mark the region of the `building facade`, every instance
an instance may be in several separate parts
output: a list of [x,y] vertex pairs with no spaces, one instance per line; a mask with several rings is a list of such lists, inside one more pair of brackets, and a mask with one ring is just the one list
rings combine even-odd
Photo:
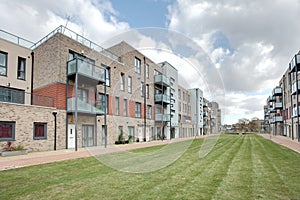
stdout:
[[[4,148],[6,141],[14,141],[15,145],[21,144],[30,151],[40,151],[62,149],[74,149],[85,147],[110,145],[118,141],[138,142],[196,136],[205,134],[205,105],[202,91],[198,89],[186,89],[178,85],[178,72],[174,66],[167,62],[157,64],[137,50],[125,42],[121,42],[105,50],[95,43],[64,27],[61,26],[36,43],[30,43],[29,47],[3,39],[0,40],[0,107],[2,118],[0,122],[0,148]],[[20,37],[14,36],[19,41]]]

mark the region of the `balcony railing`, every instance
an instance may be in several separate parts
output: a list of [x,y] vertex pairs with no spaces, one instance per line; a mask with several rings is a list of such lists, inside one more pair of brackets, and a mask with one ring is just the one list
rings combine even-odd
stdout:
[[273,120],[275,123],[278,122],[283,122],[283,117],[281,116],[274,116]]
[[203,107],[208,107],[208,103],[203,103]]
[[296,54],[298,55],[295,55],[289,64],[290,70],[290,71],[294,71],[296,66],[298,66],[300,63],[300,55]]
[[119,62],[121,62],[121,58],[107,50],[97,44],[82,36],[67,28],[63,26],[60,26],[54,30],[39,41],[31,46],[30,48],[33,49],[37,47],[43,43],[47,40],[52,37],[57,33],[60,33],[80,43],[85,46],[98,52],[107,57]]
[[105,82],[105,73],[106,69],[104,67],[100,67],[86,61],[80,59],[80,58],[76,58],[68,62],[68,75],[76,74],[77,73],[90,78],[101,82]]
[[[101,107],[96,108],[95,105],[92,105],[88,103],[81,100],[82,99],[77,98],[77,112],[81,113],[94,114],[99,115],[103,115],[104,113],[104,108],[101,109]],[[76,97],[71,97],[73,98],[68,98],[67,102],[68,104],[67,111],[70,112],[76,112]]]
[[271,118],[270,120],[269,118],[269,123],[272,124],[276,123],[275,122],[275,118]]
[[269,96],[268,101],[268,102],[272,102],[276,101],[276,97],[274,96]]
[[0,29],[0,38],[2,38],[3,39],[11,42],[24,47],[29,48],[33,45],[34,45],[34,43],[30,41],[23,38],[19,37],[15,35]]
[[169,78],[165,77],[167,76],[161,75],[155,75],[154,78],[154,83],[157,84],[158,84],[168,87],[170,86],[170,82]]
[[282,109],[283,107],[283,103],[281,102],[277,102],[279,103],[274,103],[273,108],[276,109]]
[[281,96],[282,94],[282,88],[281,87],[277,87],[273,89],[272,95],[275,96]]
[[[297,91],[297,82],[294,82],[292,86],[292,92],[290,93],[295,94]],[[298,81],[298,90],[300,90],[300,81]]]
[[203,112],[203,116],[206,117],[208,116],[208,112]]
[[155,114],[155,121],[162,121],[163,122],[170,121],[170,115],[168,114]]
[[163,94],[156,94],[155,97],[155,102],[158,103],[163,102],[169,104],[170,102],[170,96]]

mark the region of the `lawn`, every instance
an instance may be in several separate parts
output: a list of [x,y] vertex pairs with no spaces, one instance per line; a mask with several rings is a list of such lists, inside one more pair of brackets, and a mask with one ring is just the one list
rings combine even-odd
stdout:
[[[204,139],[194,140],[187,150],[179,159],[162,169],[146,173],[126,173],[108,167],[93,157],[78,159],[15,169],[0,172],[0,199],[269,199],[300,199],[300,154],[276,144],[257,135],[221,135],[213,149],[205,156],[199,156],[199,151]],[[160,151],[163,147],[154,147],[141,150],[134,150],[131,155]]]

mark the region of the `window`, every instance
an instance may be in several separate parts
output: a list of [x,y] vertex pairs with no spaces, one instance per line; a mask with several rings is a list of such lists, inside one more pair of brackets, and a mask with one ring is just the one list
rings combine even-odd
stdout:
[[150,65],[146,64],[146,70],[145,68],[146,72],[146,78],[149,78],[149,66]]
[[7,140],[15,140],[15,122],[6,122],[0,121],[0,141]]
[[141,118],[141,103],[136,103],[136,118]]
[[107,107],[109,106],[106,106],[106,103],[108,103],[107,99],[107,95],[105,95],[101,93],[99,93],[98,96],[97,107],[98,109],[104,111],[107,115]]
[[7,53],[3,52],[0,51],[0,75],[5,76],[7,76]]
[[78,88],[77,94],[77,98],[84,102],[84,103],[88,103],[88,90],[84,89]]
[[19,90],[10,88],[2,87],[0,85],[0,102],[8,102],[13,103],[24,104],[25,98],[25,91],[23,90]]
[[141,73],[141,60],[135,57],[135,72],[140,73]]
[[35,122],[34,125],[34,130],[33,137],[35,140],[46,139],[47,139],[47,123],[45,123]]
[[106,80],[106,86],[110,86],[110,79],[111,71],[110,67],[109,67],[105,65],[101,64],[102,67],[106,68],[105,73],[106,71],[106,76],[105,74]]
[[134,141],[134,135],[135,137],[134,131],[134,127],[132,126],[128,126],[128,135],[131,136],[132,136],[132,141]]
[[127,116],[127,99],[124,99],[123,102],[123,116]]
[[152,107],[153,106],[149,105],[147,107],[147,117],[148,119],[152,119]]
[[26,59],[24,58],[18,57],[18,68],[17,75],[17,79],[24,80],[25,80],[25,75],[26,63]]
[[118,115],[119,115],[119,97],[115,97],[115,114]]
[[123,91],[125,90],[125,77],[124,73],[121,73],[120,76],[120,90]]
[[145,83],[141,82],[140,87],[141,97],[145,96],[144,95],[144,84]]
[[146,98],[149,99],[149,86],[150,85],[146,84]]
[[178,98],[181,99],[181,91],[182,90],[178,89]]
[[128,79],[128,93],[132,93],[132,77],[129,76]]

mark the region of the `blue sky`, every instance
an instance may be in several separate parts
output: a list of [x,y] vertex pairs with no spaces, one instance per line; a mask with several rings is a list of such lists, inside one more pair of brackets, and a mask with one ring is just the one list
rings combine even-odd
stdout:
[[168,10],[167,11],[167,6],[171,3],[176,1],[166,0],[125,0],[127,1],[121,0],[110,0],[114,8],[118,13],[117,15],[119,20],[129,22],[130,27],[134,28],[151,27],[166,27]]
[[[204,91],[204,95],[212,92],[215,99],[220,104],[224,118],[224,123],[236,123],[239,118],[249,118],[256,117],[263,118],[263,107],[273,88],[277,86],[293,55],[299,51],[300,39],[299,35],[300,29],[299,23],[300,13],[300,0],[258,0],[244,1],[228,0],[224,1],[216,0],[62,0],[58,1],[36,0],[25,1],[21,0],[1,0],[0,7],[0,28],[7,31],[35,42],[39,40],[60,25],[64,25],[68,22],[68,28],[99,44],[126,32],[147,27],[158,27],[168,30],[172,30],[185,36],[201,47],[210,59],[212,64],[202,66],[198,61],[199,52],[190,50],[188,44],[178,45],[179,41],[170,40],[166,43],[156,40],[148,34],[144,33],[136,36],[134,43],[141,45],[147,42],[159,48],[174,45],[174,52],[177,51],[185,59],[190,59],[196,62],[196,66],[211,87],[210,91]],[[172,58],[155,51],[153,55],[163,59]],[[183,74],[187,75],[189,83],[192,75],[185,71]],[[225,90],[226,103],[222,102]],[[211,70],[215,66],[218,72]],[[197,83],[194,79],[193,86]],[[183,64],[178,61],[177,65]],[[70,20],[66,20],[69,15]]]

